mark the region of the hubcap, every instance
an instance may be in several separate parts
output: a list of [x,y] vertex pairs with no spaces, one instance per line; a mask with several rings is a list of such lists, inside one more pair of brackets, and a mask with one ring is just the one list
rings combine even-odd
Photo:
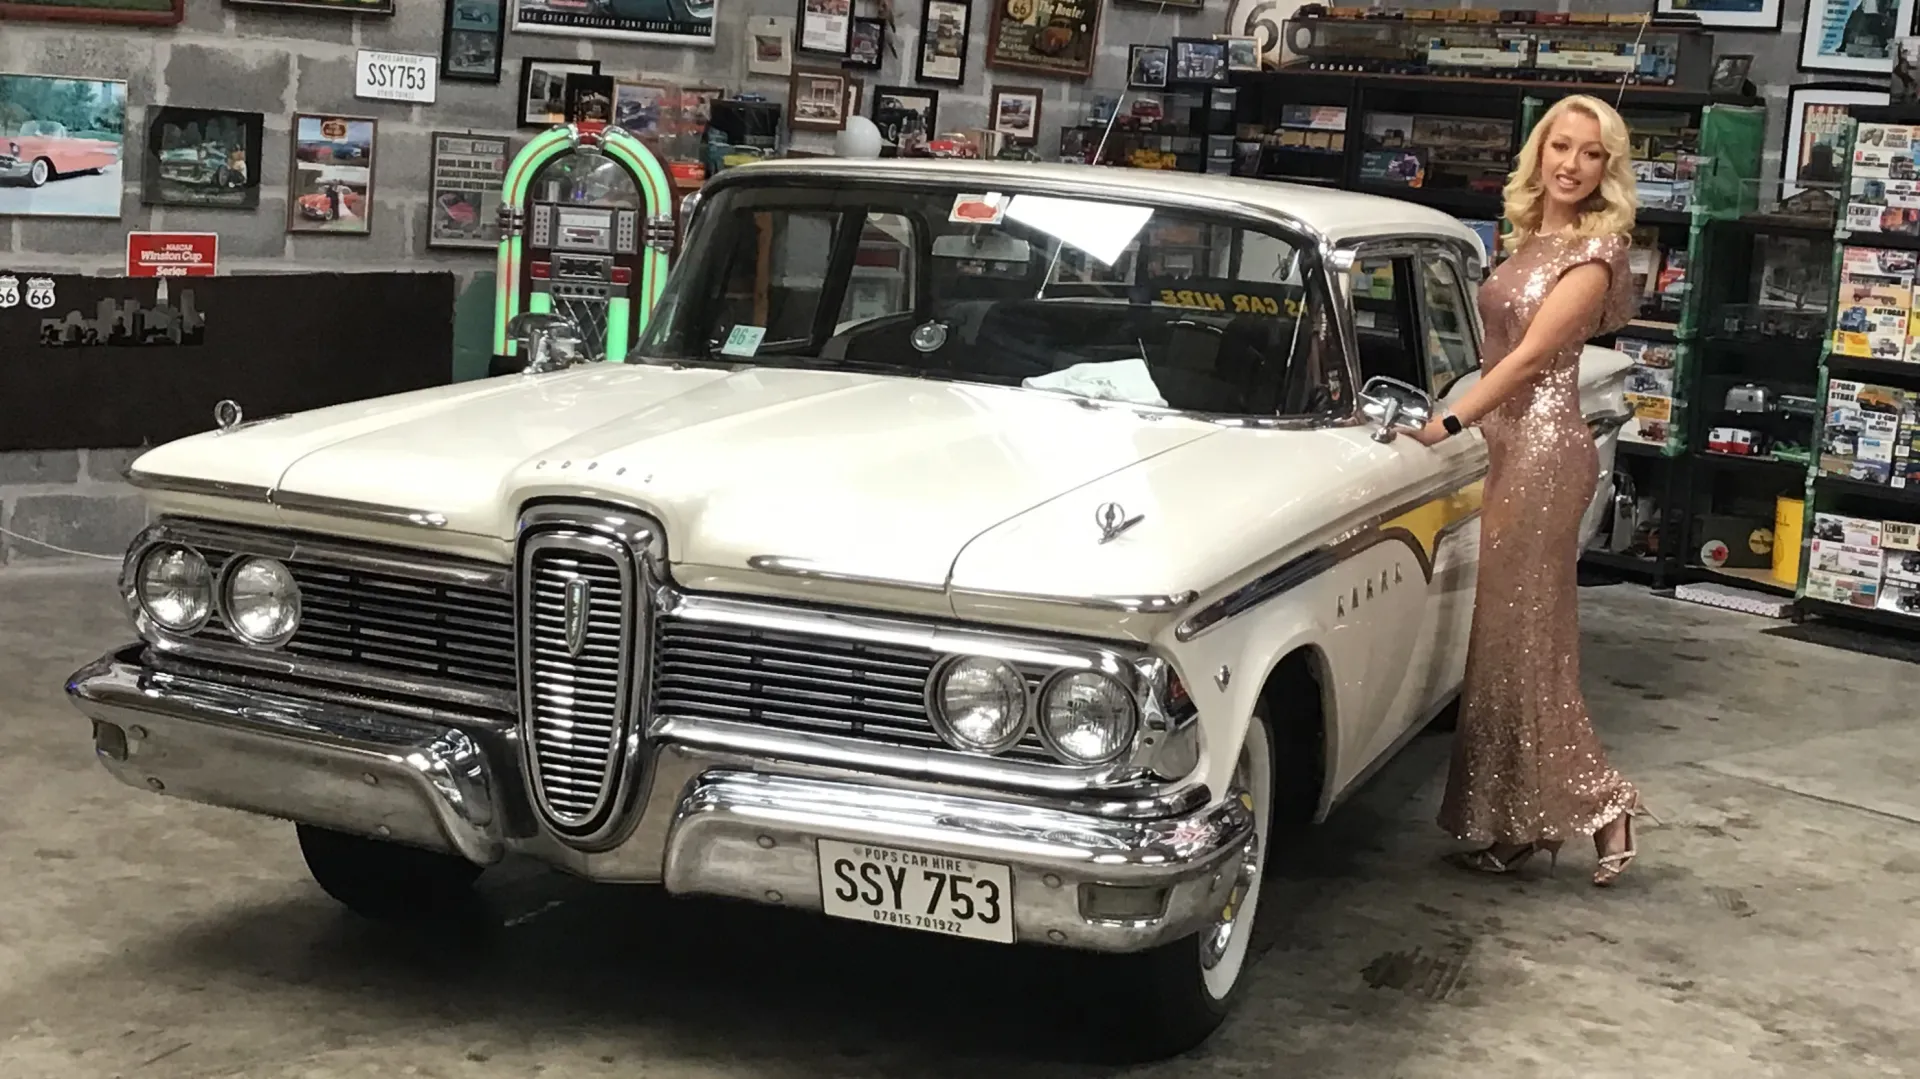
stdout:
[[45,161],[39,160],[33,163],[31,174],[32,179],[35,184],[41,184],[45,183],[48,177],[48,167]]
[[1264,723],[1257,718],[1250,724],[1242,755],[1234,774],[1233,793],[1253,815],[1253,827],[1242,849],[1234,885],[1212,925],[1200,936],[1200,964],[1207,989],[1217,1000],[1225,997],[1238,979],[1245,960],[1259,894],[1271,801],[1271,762]]

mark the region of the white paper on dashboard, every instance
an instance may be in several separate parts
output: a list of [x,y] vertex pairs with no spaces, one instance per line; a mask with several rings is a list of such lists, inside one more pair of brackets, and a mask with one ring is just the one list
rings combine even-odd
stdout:
[[1153,381],[1144,359],[1135,358],[1127,360],[1076,364],[1048,374],[1030,377],[1022,381],[1025,387],[1070,392],[1091,398],[1162,407],[1167,405]]

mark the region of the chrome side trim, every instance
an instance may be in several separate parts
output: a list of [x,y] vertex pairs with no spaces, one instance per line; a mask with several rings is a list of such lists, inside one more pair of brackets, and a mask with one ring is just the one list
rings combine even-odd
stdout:
[[832,569],[817,562],[801,558],[769,554],[751,556],[748,560],[749,568],[774,575],[885,587],[903,590],[938,593],[946,591],[945,581],[934,583],[899,579]]
[[[1373,513],[1355,525],[1342,529],[1305,552],[1255,576],[1252,580],[1207,605],[1175,627],[1175,639],[1185,643],[1305,582],[1367,548],[1406,534],[1404,530],[1384,528],[1386,523],[1441,496],[1483,479],[1489,470],[1483,461],[1449,471],[1387,510]],[[1431,578],[1430,556],[1410,541],[1425,576]],[[1436,540],[1479,516],[1477,510],[1437,534]]]
[[128,484],[140,489],[225,498],[250,502],[270,502],[272,487],[167,475],[129,468],[125,474]]
[[987,590],[957,589],[957,594],[988,599],[1072,607],[1089,610],[1128,613],[1163,614],[1183,609],[1198,599],[1199,593],[1191,590],[1168,594],[1074,596]]
[[1635,413],[1631,410],[1620,411],[1610,410],[1589,414],[1583,418],[1596,440],[1622,428],[1634,419]]
[[272,504],[284,510],[334,516],[383,524],[407,525],[433,529],[446,529],[449,520],[443,513],[276,489],[268,498]]
[[281,490],[275,487],[161,474],[129,469],[126,480],[136,488],[269,504],[286,510],[344,517],[357,520],[438,529],[446,528],[449,522],[444,514],[432,511]]

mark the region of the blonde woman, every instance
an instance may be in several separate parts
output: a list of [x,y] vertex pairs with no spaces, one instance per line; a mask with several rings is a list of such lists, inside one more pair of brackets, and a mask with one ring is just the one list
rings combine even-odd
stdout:
[[1505,188],[1505,210],[1517,249],[1481,287],[1478,304],[1485,328],[1483,373],[1476,385],[1414,437],[1428,446],[1477,424],[1485,435],[1491,466],[1484,487],[1480,577],[1455,744],[1439,825],[1458,838],[1487,845],[1449,856],[1458,866],[1490,873],[1512,872],[1539,850],[1555,858],[1567,837],[1592,834],[1599,862],[1593,883],[1610,886],[1635,856],[1633,818],[1640,810],[1637,790],[1609,765],[1580,692],[1576,581],[1579,524],[1597,483],[1598,461],[1578,400],[1578,362],[1585,340],[1623,327],[1637,309],[1627,256],[1637,203],[1626,124],[1612,107],[1592,96],[1575,95],[1554,104],[1531,133]]

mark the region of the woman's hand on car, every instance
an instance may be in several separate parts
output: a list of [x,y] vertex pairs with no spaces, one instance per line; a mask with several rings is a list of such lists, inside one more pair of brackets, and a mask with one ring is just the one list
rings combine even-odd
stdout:
[[1426,446],[1432,446],[1449,437],[1449,434],[1439,418],[1435,418],[1420,428],[1407,430],[1406,435]]

